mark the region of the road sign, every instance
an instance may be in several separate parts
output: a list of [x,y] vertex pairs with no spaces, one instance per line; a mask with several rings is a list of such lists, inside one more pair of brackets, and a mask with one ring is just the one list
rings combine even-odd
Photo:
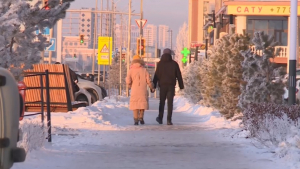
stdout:
[[112,62],[112,37],[98,37],[98,64],[101,65],[110,65]]
[[49,51],[56,51],[56,38],[51,38],[50,41],[51,45],[45,48],[47,49],[44,50]]
[[[44,35],[50,35],[50,30],[47,26],[44,30],[43,36]],[[38,35],[40,31],[38,30],[36,30],[36,34]]]
[[144,60],[143,58],[144,62],[159,62],[160,60],[160,58],[144,58]]
[[142,22],[142,28],[144,28],[145,24],[146,26],[147,20],[144,19],[142,20],[137,19],[135,20],[139,28],[141,27],[140,22]]

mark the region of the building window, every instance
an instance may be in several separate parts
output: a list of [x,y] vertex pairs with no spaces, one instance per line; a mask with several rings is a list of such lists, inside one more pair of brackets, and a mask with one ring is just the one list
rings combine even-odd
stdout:
[[82,14],[82,17],[85,17],[85,14]]
[[83,24],[80,26],[84,27],[86,25]]
[[280,46],[287,46],[287,39],[288,35],[287,34],[288,31],[287,26],[288,28],[287,18],[286,20],[274,19],[269,20],[265,19],[248,19],[247,22],[247,32],[250,36],[252,39],[254,32],[263,31],[264,31],[264,33],[269,35],[273,35],[275,39],[275,41],[278,41]]
[[86,21],[84,20],[86,19],[82,19],[82,22]]

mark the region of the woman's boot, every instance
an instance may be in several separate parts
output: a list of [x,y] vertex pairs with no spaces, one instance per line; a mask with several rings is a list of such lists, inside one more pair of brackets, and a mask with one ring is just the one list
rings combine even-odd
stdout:
[[139,120],[138,119],[134,119],[134,125],[138,125],[139,123],[138,124]]
[[140,110],[139,111],[139,118],[140,124],[144,125],[145,123],[143,118],[144,116],[144,111],[146,111],[142,109]]
[[145,124],[144,119],[140,119],[139,122],[140,120],[140,124],[144,125]]

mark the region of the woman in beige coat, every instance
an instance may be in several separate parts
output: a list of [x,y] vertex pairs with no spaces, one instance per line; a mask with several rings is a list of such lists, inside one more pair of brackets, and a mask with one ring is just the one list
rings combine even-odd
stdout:
[[131,87],[131,94],[129,108],[131,110],[133,110],[134,121],[134,125],[138,125],[139,120],[140,124],[144,124],[144,111],[149,109],[149,99],[148,97],[147,84],[150,88],[152,92],[154,89],[150,77],[149,73],[144,66],[145,64],[143,60],[138,56],[134,56],[132,61],[131,66],[126,78],[126,82],[129,87]]

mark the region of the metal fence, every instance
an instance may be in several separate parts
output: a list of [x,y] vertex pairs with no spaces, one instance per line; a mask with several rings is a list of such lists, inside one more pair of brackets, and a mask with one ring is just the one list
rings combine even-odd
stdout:
[[[44,106],[46,103],[47,110],[47,122],[48,134],[47,138],[48,142],[52,142],[51,131],[51,119],[50,104],[50,100],[49,75],[49,71],[47,70],[44,72],[46,73],[30,74],[31,73],[27,74],[25,73],[24,77],[40,76],[40,87],[35,87],[23,89],[21,90],[27,90],[40,89],[41,91],[41,100],[33,102],[24,102],[25,106],[27,104],[40,104],[41,110],[41,112],[29,114],[24,115],[24,117],[29,116],[41,115],[41,120],[44,127]],[[44,88],[46,91],[46,102],[44,100]],[[44,86],[43,77],[45,77],[45,84]]]

